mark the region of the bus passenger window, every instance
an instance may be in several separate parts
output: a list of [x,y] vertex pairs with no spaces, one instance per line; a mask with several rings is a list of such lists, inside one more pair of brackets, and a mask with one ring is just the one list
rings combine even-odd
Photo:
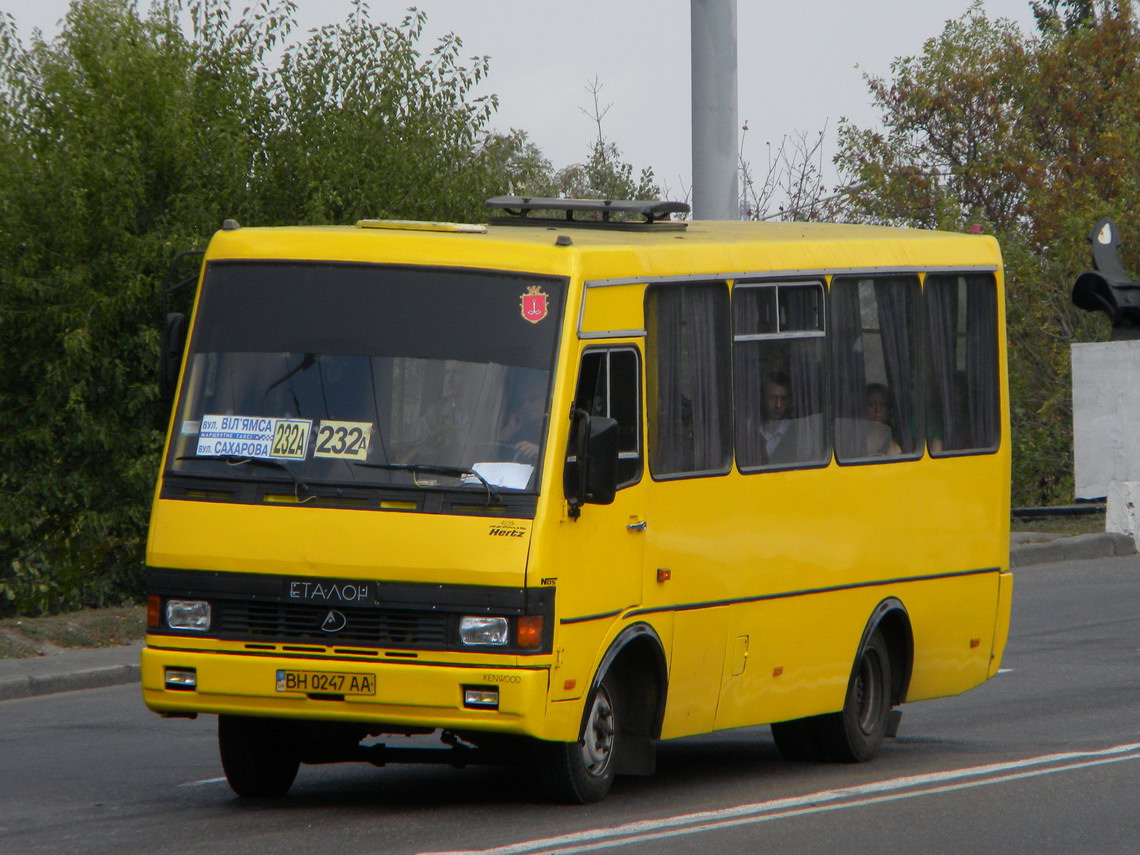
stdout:
[[699,474],[722,474],[730,470],[732,450],[728,290],[723,282],[686,284],[674,283],[651,286],[646,293],[648,399],[650,408],[649,433],[650,468],[655,478]]
[[583,355],[574,407],[585,410],[592,415],[613,418],[618,422],[619,438],[618,487],[634,483],[640,478],[642,465],[640,434],[640,371],[637,351],[630,347],[610,350],[590,350]]
[[957,452],[995,449],[999,442],[999,423],[997,307],[996,285],[992,274],[929,274],[925,281],[925,302],[927,311],[929,383],[929,409],[927,421],[927,442],[932,455]]
[[823,285],[819,282],[758,284],[738,283],[733,293],[733,354],[735,393],[736,459],[741,470],[769,467],[824,465],[830,457],[825,428],[826,398],[824,380],[825,346]]
[[831,327],[836,415],[835,424],[836,456],[842,462],[921,456],[922,410],[920,402],[918,338],[920,289],[917,277],[910,275],[875,277],[835,277],[831,287]]

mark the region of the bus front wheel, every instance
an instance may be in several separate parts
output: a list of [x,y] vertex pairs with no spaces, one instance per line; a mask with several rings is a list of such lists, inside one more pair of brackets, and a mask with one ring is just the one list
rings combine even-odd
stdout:
[[562,803],[583,804],[600,801],[608,794],[613,782],[616,756],[620,745],[620,699],[607,673],[592,695],[579,740],[573,743],[546,743],[540,760],[539,773],[543,791],[551,800]]
[[238,796],[254,798],[274,798],[283,796],[290,788],[301,764],[289,734],[287,723],[279,720],[220,715],[218,725],[218,739],[223,770],[231,788]]

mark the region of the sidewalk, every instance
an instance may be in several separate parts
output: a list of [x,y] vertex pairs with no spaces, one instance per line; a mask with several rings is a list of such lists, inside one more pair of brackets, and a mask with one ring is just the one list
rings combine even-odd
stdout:
[[131,645],[94,649],[76,649],[35,657],[20,659],[0,659],[0,701],[81,689],[96,688],[138,682],[140,669],[139,661],[142,642]]
[[[88,650],[73,650],[25,659],[0,659],[0,702],[8,700],[82,689],[97,688],[139,682],[139,655],[143,644],[134,645]],[[1018,569],[1038,564],[1072,560],[1084,560],[1136,554],[1136,547],[1131,537],[1121,534],[1089,534],[1070,537],[1042,534],[1016,533],[1011,536],[1011,568]]]

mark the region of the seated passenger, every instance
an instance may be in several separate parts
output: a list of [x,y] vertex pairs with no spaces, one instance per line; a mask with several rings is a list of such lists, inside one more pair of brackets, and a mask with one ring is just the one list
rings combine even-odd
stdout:
[[545,386],[543,381],[536,377],[524,379],[519,388],[514,410],[509,414],[498,435],[498,441],[508,447],[512,453],[514,461],[534,464],[538,460],[539,442],[544,419],[544,408]]
[[777,465],[797,461],[797,444],[790,389],[790,380],[786,372],[776,371],[765,375],[762,382],[760,439],[762,443],[762,463],[768,465]]
[[889,455],[897,455],[901,453],[900,445],[895,439],[891,416],[889,388],[880,383],[871,383],[866,386],[867,400],[867,417],[871,424],[868,431],[867,452],[868,456]]

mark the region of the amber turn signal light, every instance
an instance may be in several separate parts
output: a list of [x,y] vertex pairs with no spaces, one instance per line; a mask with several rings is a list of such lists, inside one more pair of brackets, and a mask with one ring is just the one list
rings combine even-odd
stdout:
[[525,649],[535,649],[541,647],[543,631],[543,617],[539,615],[523,615],[518,618],[517,641],[519,647]]

